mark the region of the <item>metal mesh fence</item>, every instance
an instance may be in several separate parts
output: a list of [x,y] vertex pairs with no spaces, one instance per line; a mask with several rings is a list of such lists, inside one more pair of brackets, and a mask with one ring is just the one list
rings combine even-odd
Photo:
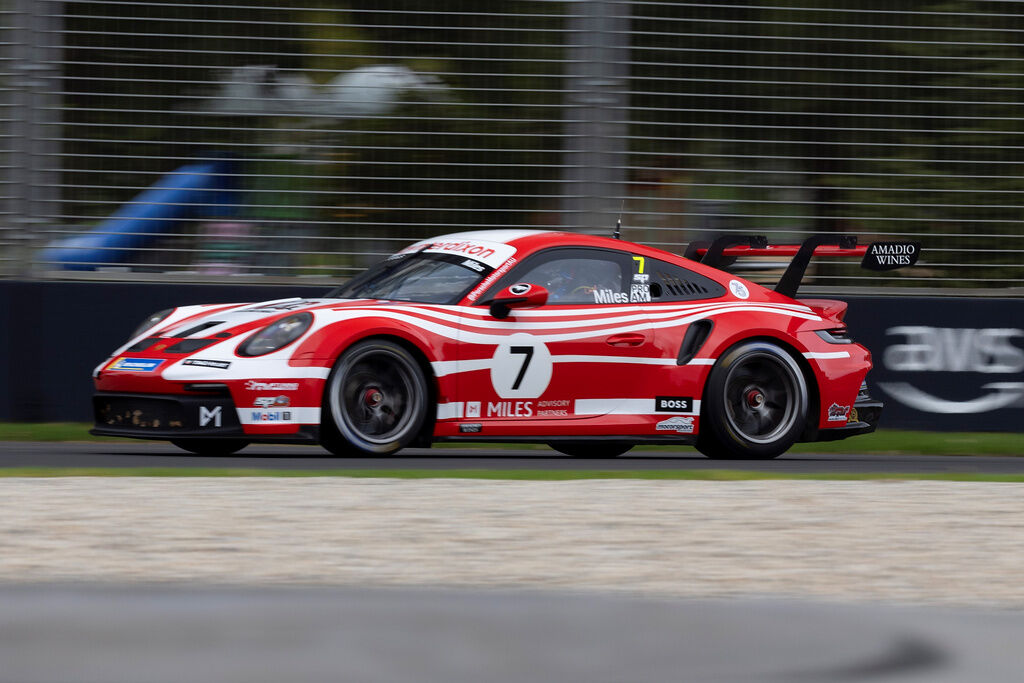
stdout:
[[[896,288],[967,288],[1016,293],[1024,286],[1024,173],[1020,162],[1024,7],[996,0],[892,3],[772,0],[761,3],[511,0],[496,8],[467,0],[442,0],[426,5],[405,0],[302,0],[299,7],[271,1],[138,3],[126,0],[16,0],[0,12],[2,53],[0,271],[3,276],[194,279],[344,278],[411,241],[448,232],[489,227],[542,228],[609,233],[621,212],[625,238],[681,252],[690,241],[725,232],[766,234],[774,241],[792,241],[823,231],[919,240],[925,245],[921,264],[888,279]],[[858,269],[825,262],[812,271],[808,285],[875,285]],[[770,263],[747,275],[756,280],[777,276]]]

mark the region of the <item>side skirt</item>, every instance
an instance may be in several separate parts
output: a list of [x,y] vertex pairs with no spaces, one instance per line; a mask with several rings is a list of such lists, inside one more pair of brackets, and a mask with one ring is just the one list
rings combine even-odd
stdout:
[[525,436],[493,436],[489,437],[481,434],[468,434],[453,436],[435,437],[434,442],[512,443],[603,442],[630,443],[634,445],[693,445],[696,440],[695,436],[673,436],[643,435],[631,436],[597,435],[593,436],[581,435],[568,436],[564,435],[552,436],[533,435]]

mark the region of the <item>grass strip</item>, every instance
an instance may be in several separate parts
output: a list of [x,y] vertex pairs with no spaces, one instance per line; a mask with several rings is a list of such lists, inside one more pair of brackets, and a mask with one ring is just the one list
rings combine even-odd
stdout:
[[66,422],[28,423],[0,422],[0,441],[25,441],[48,442],[83,441],[113,441],[118,439],[103,439],[91,436],[88,432],[92,425],[88,423]]
[[686,470],[576,471],[455,469],[451,470],[404,469],[363,469],[295,470],[217,468],[70,468],[18,467],[0,469],[0,478],[25,477],[37,478],[80,477],[275,477],[299,478],[322,477],[414,479],[461,479],[529,481],[604,480],[612,479],[725,481],[802,480],[843,481],[887,480],[900,481],[911,480],[1024,483],[1024,474],[945,473],[784,473],[725,470]]

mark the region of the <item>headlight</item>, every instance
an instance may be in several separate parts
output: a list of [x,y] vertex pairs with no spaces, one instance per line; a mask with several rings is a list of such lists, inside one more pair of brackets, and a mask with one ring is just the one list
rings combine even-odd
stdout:
[[133,339],[141,335],[158,324],[169,316],[174,311],[173,307],[169,309],[166,309],[153,314],[140,324],[130,336],[129,339]]
[[248,357],[268,354],[281,348],[301,337],[311,326],[314,317],[309,313],[305,312],[292,315],[279,320],[265,328],[241,344],[238,350],[239,355]]

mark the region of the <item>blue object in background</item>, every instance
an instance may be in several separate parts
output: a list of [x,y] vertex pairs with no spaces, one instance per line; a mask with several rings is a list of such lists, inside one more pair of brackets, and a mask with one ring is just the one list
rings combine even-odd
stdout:
[[232,159],[218,160],[184,165],[163,177],[86,234],[59,241],[46,248],[37,258],[38,262],[69,270],[93,270],[98,266],[120,264],[131,260],[132,250],[152,244],[160,234],[170,232],[185,218],[222,217],[234,214],[238,194],[232,174],[236,165]]

